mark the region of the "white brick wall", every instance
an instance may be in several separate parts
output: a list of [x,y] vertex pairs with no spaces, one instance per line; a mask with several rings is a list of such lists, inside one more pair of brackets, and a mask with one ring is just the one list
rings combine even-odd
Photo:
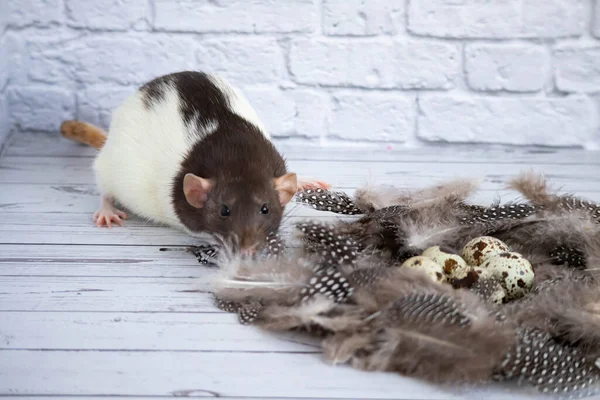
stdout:
[[75,117],[107,127],[112,109],[141,83],[161,74],[186,69],[199,69],[221,73],[242,88],[274,136],[325,143],[359,143],[376,142],[425,146],[436,141],[532,145],[600,147],[600,0],[249,0],[243,1],[217,0],[0,0],[0,143],[10,130],[56,131],[62,119]]
[[8,101],[6,97],[6,90],[9,79],[9,56],[6,31],[7,27],[7,19],[4,8],[0,2],[0,151],[2,146],[11,129]]

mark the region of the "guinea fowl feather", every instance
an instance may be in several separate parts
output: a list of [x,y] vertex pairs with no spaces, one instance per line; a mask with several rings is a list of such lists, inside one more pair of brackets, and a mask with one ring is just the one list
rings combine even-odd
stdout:
[[528,301],[521,304],[517,307],[508,308],[506,312],[511,312],[514,319],[522,326],[527,326],[544,331],[562,342],[578,346],[584,355],[588,354],[595,358],[600,357],[600,288],[599,279],[575,273],[570,273],[540,288],[535,295],[529,297]]
[[[321,189],[301,192],[297,200],[318,210],[347,214],[362,214],[358,219],[327,223],[305,221],[296,225],[300,248],[277,246],[276,257],[245,259],[221,250],[214,259],[221,268],[214,285],[216,307],[237,314],[241,324],[251,324],[270,330],[303,330],[321,338],[325,357],[333,363],[347,363],[358,369],[395,372],[439,383],[468,384],[510,379],[528,383],[544,393],[571,398],[597,393],[600,379],[600,224],[596,223],[594,209],[573,197],[552,195],[543,177],[524,175],[513,182],[531,203],[496,203],[486,206],[468,204],[464,201],[476,187],[472,182],[462,180],[414,191],[389,188],[359,190],[354,199],[345,194]],[[503,305],[492,302],[500,285],[495,279],[481,279],[461,286],[435,282],[423,270],[400,267],[406,258],[436,244],[458,254],[465,243],[476,236],[495,236],[531,261],[535,271],[534,287],[527,295]]]
[[[367,370],[391,371],[436,382],[469,383],[489,381],[508,350],[515,344],[511,327],[498,325],[488,310],[480,300],[466,292],[447,291],[444,286],[423,280],[419,286],[397,280],[401,287],[400,291],[396,292],[386,283],[374,290],[374,298],[369,298],[368,293],[361,293],[355,301],[365,309],[376,311],[364,321],[364,325],[338,332],[324,341],[324,351],[327,358],[334,363],[349,363],[354,367]],[[419,281],[419,276],[401,270],[412,284]],[[379,290],[389,293],[396,293],[394,296],[381,296]]]
[[363,214],[365,210],[359,209],[349,195],[342,192],[331,191],[320,188],[316,189],[307,189],[299,191],[296,195],[296,201],[306,205],[308,205],[317,210],[332,212],[340,214],[351,215]]
[[583,354],[580,348],[559,342],[548,333],[542,330],[527,327],[516,329],[516,345],[506,356],[496,373],[496,379],[512,379],[517,378],[521,381],[525,381],[537,388],[540,392],[560,398],[570,399],[591,396],[600,393],[600,369],[595,364],[594,360]]
[[517,202],[513,202],[502,204],[498,201],[488,207],[473,205],[465,205],[464,208],[467,212],[460,222],[465,225],[484,224],[493,224],[503,220],[522,220],[531,216],[540,210],[540,208],[532,205]]
[[507,229],[496,229],[491,235],[503,241],[515,251],[521,253],[532,263],[538,263],[551,262],[557,264],[565,264],[573,268],[585,269],[587,265],[595,265],[600,263],[600,225],[595,223],[586,213],[573,213],[565,215],[550,216],[514,226]]

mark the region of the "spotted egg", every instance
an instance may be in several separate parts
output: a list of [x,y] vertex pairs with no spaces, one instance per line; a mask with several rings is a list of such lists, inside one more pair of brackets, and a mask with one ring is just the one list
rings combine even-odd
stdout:
[[433,281],[438,282],[446,282],[446,278],[442,267],[428,257],[420,256],[415,256],[406,260],[400,267],[419,269],[425,272]]
[[472,239],[464,246],[461,253],[462,257],[469,265],[476,266],[482,265],[487,258],[501,253],[510,251],[508,245],[496,238],[488,236],[483,236]]
[[482,265],[483,269],[488,271],[499,281],[507,295],[508,300],[518,299],[528,293],[532,286],[535,276],[531,263],[520,254],[515,252],[504,252],[487,258]]
[[461,279],[465,277],[470,269],[466,262],[457,254],[450,253],[451,250],[444,249],[439,246],[432,246],[423,251],[422,256],[429,258],[442,267],[445,275],[449,279]]

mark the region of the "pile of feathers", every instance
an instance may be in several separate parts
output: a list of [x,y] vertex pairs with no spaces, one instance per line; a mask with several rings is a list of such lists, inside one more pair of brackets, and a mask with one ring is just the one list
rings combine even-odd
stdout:
[[[219,269],[211,287],[218,308],[238,315],[240,322],[275,331],[301,331],[320,338],[325,358],[333,364],[343,363],[367,371],[390,371],[440,384],[476,385],[511,380],[536,387],[540,392],[559,398],[581,398],[600,393],[600,205],[569,195],[559,194],[552,190],[543,176],[527,172],[510,181],[509,186],[522,194],[524,201],[483,206],[467,202],[478,186],[467,179],[412,191],[389,187],[361,189],[352,198],[344,193],[311,188],[297,194],[297,201],[314,209],[356,217],[337,219],[333,222],[306,221],[296,224],[294,238],[287,244],[277,235],[270,235],[264,256],[245,259],[224,251],[209,254]],[[526,267],[519,273],[530,278],[516,288],[498,264],[503,256],[509,261],[512,257]],[[496,274],[485,270],[491,259],[496,263]],[[420,265],[439,266],[443,275]],[[496,243],[500,250],[485,254]],[[439,263],[439,257],[458,262]]]

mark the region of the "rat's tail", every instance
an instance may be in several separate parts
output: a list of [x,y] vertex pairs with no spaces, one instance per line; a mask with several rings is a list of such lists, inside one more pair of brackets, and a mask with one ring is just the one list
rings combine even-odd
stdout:
[[67,138],[76,141],[86,144],[97,149],[101,149],[106,141],[107,133],[100,128],[91,124],[73,120],[67,120],[62,123],[60,129],[62,135]]

